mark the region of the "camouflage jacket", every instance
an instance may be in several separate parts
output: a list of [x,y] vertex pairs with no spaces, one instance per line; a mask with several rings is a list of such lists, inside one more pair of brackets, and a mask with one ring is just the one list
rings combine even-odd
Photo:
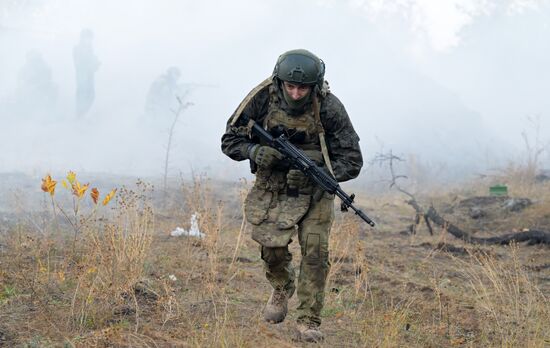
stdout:
[[[341,182],[349,180],[358,176],[363,164],[362,154],[359,145],[359,137],[355,131],[347,113],[343,105],[335,95],[329,93],[321,100],[320,116],[334,173],[337,181]],[[258,143],[258,139],[248,137],[244,130],[242,122],[237,122],[235,126],[231,126],[232,114],[227,123],[226,131],[221,140],[222,151],[233,160],[240,161],[248,159],[248,151],[251,145]],[[269,87],[263,87],[254,97],[243,110],[242,115],[254,120],[261,124],[268,113],[269,103]],[[284,98],[280,97],[280,104],[283,109],[287,108]],[[311,107],[311,102],[304,107]]]

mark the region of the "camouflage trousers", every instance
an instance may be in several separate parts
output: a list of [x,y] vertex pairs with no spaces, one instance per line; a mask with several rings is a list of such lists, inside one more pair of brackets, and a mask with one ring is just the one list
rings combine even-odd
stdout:
[[[321,321],[320,315],[324,304],[324,293],[326,280],[330,267],[328,244],[331,226],[334,219],[334,197],[325,193],[319,201],[313,200],[308,211],[298,224],[298,237],[301,249],[301,260],[297,288],[297,293],[299,301],[298,312],[298,321],[320,325]],[[287,247],[261,247],[261,252],[265,267],[266,277],[274,289],[285,289],[290,296],[295,292],[295,272],[292,265],[292,255]]]

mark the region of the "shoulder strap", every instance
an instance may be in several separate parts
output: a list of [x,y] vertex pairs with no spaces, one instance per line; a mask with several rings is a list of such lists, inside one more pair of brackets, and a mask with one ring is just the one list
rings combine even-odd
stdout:
[[249,103],[258,93],[261,90],[272,83],[272,77],[269,77],[263,81],[248,93],[248,94],[243,100],[240,104],[233,117],[230,124],[232,126],[234,126],[238,120],[244,109]]
[[316,124],[319,135],[320,144],[323,157],[328,169],[334,178],[334,174],[329,155],[328,150],[326,143],[324,130],[320,118],[320,106],[317,95],[314,95],[313,100],[313,106]]

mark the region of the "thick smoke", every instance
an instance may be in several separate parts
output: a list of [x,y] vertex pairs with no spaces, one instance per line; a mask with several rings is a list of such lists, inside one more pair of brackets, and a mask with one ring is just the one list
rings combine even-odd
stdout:
[[[383,2],[283,1],[218,3],[214,1],[119,2],[78,0],[73,2],[36,0],[24,2],[8,1],[0,4],[0,116],[2,123],[0,170],[33,173],[73,170],[156,176],[163,175],[169,132],[180,102],[186,106],[173,130],[168,174],[206,171],[213,177],[234,178],[247,174],[247,164],[236,165],[219,151],[219,141],[228,117],[251,88],[268,76],[279,53],[302,46],[318,54],[327,63],[327,78],[335,94],[343,101],[361,138],[366,161],[385,149],[407,156],[412,155],[423,164],[447,168],[447,177],[457,177],[522,160],[526,147],[521,131],[533,137],[539,129],[539,145],[548,149],[548,139],[544,137],[550,105],[545,93],[549,89],[550,77],[546,64],[550,55],[549,30],[549,6],[542,0],[523,7],[516,0],[501,6],[466,6],[457,14],[453,6],[434,5],[429,2]],[[547,154],[540,157],[548,163],[550,159]],[[527,119],[539,120],[535,126]]]

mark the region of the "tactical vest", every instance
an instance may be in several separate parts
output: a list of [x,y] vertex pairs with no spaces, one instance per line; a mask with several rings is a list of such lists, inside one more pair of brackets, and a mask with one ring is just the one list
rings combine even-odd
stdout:
[[275,137],[284,134],[293,144],[301,149],[313,159],[317,164],[322,165],[324,164],[322,157],[320,141],[319,140],[319,126],[316,121],[313,105],[307,109],[303,114],[297,115],[290,115],[280,107],[280,98],[278,88],[276,84],[269,85],[269,100],[268,113],[263,122],[263,127]]
[[[289,169],[287,164],[283,163],[272,168],[258,168],[255,182],[245,201],[245,214],[248,222],[252,224],[252,238],[263,245],[273,247],[286,245],[294,232],[294,228],[308,211],[310,206],[315,188],[312,183],[300,188],[298,197],[289,197],[286,193],[287,186],[286,177]],[[262,126],[274,136],[284,134],[293,144],[301,149],[314,161],[320,166],[324,164],[319,135],[319,127],[316,121],[313,102],[302,115],[290,115],[281,108],[278,86],[272,83],[269,87],[269,100],[268,113],[263,122]]]
[[[300,142],[299,147],[306,151],[321,149],[322,157],[324,161],[317,161],[317,154],[315,151],[311,153],[312,159],[321,165],[324,163],[327,167],[328,171],[334,176],[332,167],[326,143],[324,130],[320,118],[320,113],[319,96],[315,95],[313,97],[311,114],[312,113],[314,117],[314,122],[319,140],[312,139],[311,119],[306,117],[307,111],[302,119],[293,115],[297,119],[291,119],[280,107],[280,102],[277,90],[277,85],[273,83],[273,77],[268,77],[253,89],[247,95],[240,104],[230,122],[230,126],[237,128],[236,132],[250,135],[250,130],[245,127],[237,127],[237,123],[244,109],[257,94],[262,90],[267,87],[269,88],[270,103],[268,109],[268,114],[272,115],[264,123],[264,127],[273,127],[272,131],[278,128],[277,123],[281,123],[282,129],[285,130],[285,124],[289,124],[290,128],[286,127],[287,132],[289,129],[294,137],[294,142]],[[330,93],[330,88],[327,80],[324,80],[322,88],[318,92],[323,99]],[[255,164],[251,162],[252,173],[256,172]],[[297,123],[301,131],[294,132],[298,129],[291,127]],[[298,139],[298,137],[306,135],[303,139]],[[312,144],[321,146],[308,146]],[[315,87],[313,93],[317,92]],[[280,112],[285,114],[281,116]]]

